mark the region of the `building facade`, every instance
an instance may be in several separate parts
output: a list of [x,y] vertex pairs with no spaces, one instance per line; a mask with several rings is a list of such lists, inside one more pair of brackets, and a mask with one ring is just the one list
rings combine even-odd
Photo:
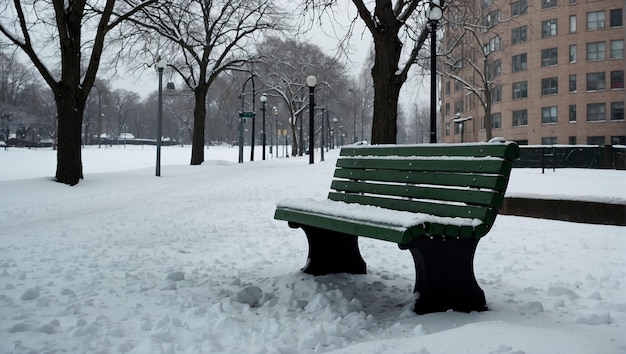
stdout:
[[489,139],[487,126],[491,126],[491,137],[502,137],[523,144],[580,144],[609,145],[626,144],[626,122],[624,116],[624,105],[626,94],[624,87],[624,40],[625,36],[623,0],[477,0],[468,8],[450,14],[450,20],[444,27],[444,49],[438,61],[438,69],[441,74],[441,137],[443,142],[482,141]]

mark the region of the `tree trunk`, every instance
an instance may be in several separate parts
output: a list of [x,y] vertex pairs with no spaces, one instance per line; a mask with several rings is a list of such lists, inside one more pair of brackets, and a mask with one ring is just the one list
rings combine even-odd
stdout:
[[485,115],[484,122],[486,134],[486,141],[489,141],[492,137],[492,113],[491,115],[492,107],[492,92],[491,87],[487,83],[485,91]]
[[76,98],[82,94],[74,92],[79,89],[75,86],[77,88],[66,87],[60,89],[61,94],[56,96],[57,111],[58,117],[58,141],[57,160],[56,181],[62,183],[72,186],[78,184],[83,177],[82,167],[81,130],[84,107],[84,101]]
[[298,156],[300,141],[299,143],[298,130],[296,124],[296,120],[294,119],[295,120],[291,120],[291,133],[292,137],[291,144],[292,151],[291,152],[291,156]]
[[204,161],[204,151],[206,119],[206,98],[208,91],[208,84],[206,85],[201,85],[197,86],[194,92],[195,101],[194,110],[194,121],[192,141],[192,146],[191,165],[201,165]]
[[81,26],[82,12],[72,12],[66,19],[67,32],[60,41],[62,69],[61,80],[52,87],[57,107],[58,131],[58,139],[57,162],[56,181],[72,186],[78,184],[83,177],[82,168],[82,125],[84,110],[87,98],[84,85],[81,81]]
[[374,84],[374,106],[372,128],[372,144],[395,144],[397,133],[397,118],[399,94],[402,86],[406,78],[398,74],[398,66],[401,54],[402,44],[397,35],[398,32],[390,29],[376,34],[374,39],[375,45],[375,61],[372,71],[372,76]]

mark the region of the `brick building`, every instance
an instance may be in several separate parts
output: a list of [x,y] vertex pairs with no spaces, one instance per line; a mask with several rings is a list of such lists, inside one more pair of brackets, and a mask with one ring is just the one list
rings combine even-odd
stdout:
[[[486,124],[490,124],[492,137],[502,137],[524,144],[626,144],[626,122],[624,116],[624,105],[626,94],[624,87],[624,0],[479,0],[472,3],[472,8],[450,12],[444,30],[444,47],[439,53],[449,52],[448,56],[440,56],[437,69],[442,73],[440,140],[444,142],[483,141],[487,136]],[[491,122],[487,119],[485,105],[490,105]],[[468,22],[468,18],[475,19],[473,23]],[[462,119],[472,116],[471,120]]]

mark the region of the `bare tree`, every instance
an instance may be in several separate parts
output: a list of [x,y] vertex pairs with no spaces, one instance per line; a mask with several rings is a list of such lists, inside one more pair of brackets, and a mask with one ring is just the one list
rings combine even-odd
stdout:
[[[500,9],[491,2],[480,1],[476,2],[457,3],[449,7],[449,21],[444,39],[445,48],[440,57],[442,64],[438,65],[439,74],[444,78],[450,79],[456,87],[460,87],[465,92],[464,96],[477,99],[484,113],[484,126],[487,140],[492,139],[492,105],[501,99],[501,87],[496,78],[502,74],[502,54],[506,49],[508,41],[504,33],[508,33],[509,27],[501,24],[515,21],[509,15],[508,9]],[[455,105],[453,113],[463,113],[464,100],[458,100]],[[516,34],[525,38],[526,34],[525,30]]]
[[[56,181],[70,185],[76,185],[83,177],[81,151],[81,134],[83,114],[89,93],[94,83],[103,52],[107,33],[138,11],[157,0],[90,1],[86,0],[64,0],[28,1],[14,0],[10,5],[7,1],[1,8],[0,31],[9,41],[20,48],[30,59],[54,94],[57,108],[58,124],[58,141]],[[56,41],[57,53],[50,53],[53,41]],[[56,58],[60,58],[61,72],[56,71],[58,63]],[[84,53],[88,59],[83,61]]]
[[208,137],[216,142],[227,142],[230,144],[235,140],[238,127],[239,109],[240,98],[239,97],[241,86],[229,76],[222,76],[217,79],[209,90],[207,104],[209,112],[209,117],[215,118],[209,120],[208,123],[210,125]]
[[[218,76],[225,71],[239,68],[251,59],[250,47],[257,35],[269,30],[279,30],[283,27],[285,15],[281,13],[271,0],[220,0],[214,1],[192,0],[163,1],[142,13],[143,18],[135,23],[144,30],[150,31],[144,39],[145,43],[137,43],[143,46],[144,53],[152,55],[158,54],[146,48],[158,48],[159,54],[168,59],[170,68],[178,74],[185,84],[195,95],[191,165],[199,165],[204,161],[205,123],[207,108],[205,102],[209,88]],[[158,37],[153,36],[154,31],[158,33]]]
[[193,132],[193,115],[194,111],[193,104],[195,100],[193,92],[189,91],[182,91],[178,90],[172,91],[168,90],[165,94],[164,105],[164,118],[168,126],[165,130],[171,136],[175,136],[178,142],[182,141],[185,135],[189,136],[190,140],[191,140]]
[[2,135],[8,140],[11,130],[15,131],[18,125],[24,125],[28,117],[27,111],[30,106],[24,104],[26,99],[28,89],[33,87],[35,81],[30,72],[25,66],[17,61],[16,55],[15,51],[8,53],[1,51],[0,56],[0,124],[2,127]]
[[416,102],[410,106],[410,115],[405,117],[406,119],[403,123],[404,133],[406,136],[405,141],[408,143],[423,143],[428,142],[430,119],[430,113],[428,105],[423,104],[420,102]]
[[[360,139],[364,141],[366,140],[366,131],[371,132],[371,125],[374,106],[374,89],[372,77],[367,71],[365,68],[362,73],[355,78],[354,87],[348,89],[349,92],[354,93],[354,100],[353,104],[355,104],[353,128],[355,131],[357,126],[357,114],[360,118],[360,132],[354,132],[355,138],[360,135]],[[371,142],[371,133],[369,139]],[[369,126],[369,130],[365,128]]]
[[317,76],[319,89],[317,96],[322,104],[331,105],[346,92],[347,79],[344,77],[345,67],[335,59],[328,56],[316,45],[301,42],[291,39],[283,39],[276,37],[272,37],[260,44],[257,49],[261,55],[262,59],[255,67],[257,73],[264,83],[263,90],[267,91],[269,96],[274,96],[281,100],[288,112],[290,118],[289,122],[292,139],[292,155],[301,154],[303,150],[302,142],[298,133],[298,129],[303,119],[303,113],[308,107],[308,88],[306,84],[306,76],[313,75]]
[[[351,0],[358,12],[358,16],[373,37],[375,55],[374,64],[371,71],[374,85],[374,102],[372,136],[372,144],[395,143],[397,132],[398,102],[401,88],[406,81],[409,72],[416,62],[419,53],[430,33],[430,27],[424,25],[425,11],[430,1],[422,0],[377,0],[373,1]],[[335,0],[302,0],[310,9],[318,10],[322,13],[329,11],[339,2]],[[440,6],[444,7],[444,1],[440,1]]]
[[135,114],[139,106],[140,98],[137,93],[128,91],[123,89],[116,89],[111,94],[111,105],[115,115],[116,119],[114,123],[114,133],[119,137],[124,131],[124,126],[128,127],[127,123],[130,115]]
[[48,113],[46,105],[52,96],[50,90],[41,87],[36,71],[33,67],[28,67],[17,60],[17,47],[14,51],[8,52],[0,51],[0,123],[2,139],[8,139],[11,132],[15,133],[19,130],[22,137],[26,136],[34,143],[39,144],[40,138],[46,139],[50,133],[56,130],[55,125],[49,126],[48,119],[57,115]]

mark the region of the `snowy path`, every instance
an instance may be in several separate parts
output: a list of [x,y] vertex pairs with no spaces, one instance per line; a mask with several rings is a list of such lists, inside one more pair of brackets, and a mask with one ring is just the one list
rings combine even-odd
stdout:
[[480,242],[475,260],[476,275],[485,292],[490,312],[464,314],[451,312],[418,316],[411,311],[414,270],[410,254],[387,242],[360,240],[369,275],[338,275],[314,278],[297,271],[304,265],[307,249],[305,234],[271,218],[278,199],[304,197],[325,198],[334,165],[332,154],[324,164],[307,165],[304,158],[239,164],[215,160],[198,167],[167,165],[161,178],[154,178],[152,169],[91,174],[75,188],[51,183],[47,177],[1,181],[0,188],[3,199],[0,215],[0,353],[309,353],[317,352],[360,353],[622,353],[626,351],[626,227],[579,224],[500,215],[491,233]]

